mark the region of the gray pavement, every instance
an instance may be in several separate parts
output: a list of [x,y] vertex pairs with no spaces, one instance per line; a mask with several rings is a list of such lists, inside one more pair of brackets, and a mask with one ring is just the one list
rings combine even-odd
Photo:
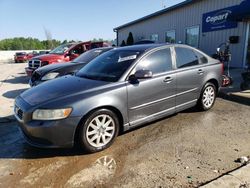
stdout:
[[0,68],[1,72],[0,77],[0,121],[8,121],[8,119],[13,119],[13,106],[15,97],[17,96],[29,87],[28,82],[29,78],[26,75],[24,69],[27,65],[27,63],[20,63],[7,62],[3,63],[0,63]]
[[[225,188],[223,187],[232,188],[250,188],[250,163],[231,172],[229,172],[224,175],[219,177],[203,186],[201,187],[206,188],[215,188],[220,187]],[[231,69],[230,71],[230,75],[233,79],[233,85],[221,89],[220,95],[222,98],[241,103],[246,105],[250,105],[250,90],[245,90],[243,92],[240,88],[240,85],[243,80],[242,81],[241,73],[245,70],[241,69]]]

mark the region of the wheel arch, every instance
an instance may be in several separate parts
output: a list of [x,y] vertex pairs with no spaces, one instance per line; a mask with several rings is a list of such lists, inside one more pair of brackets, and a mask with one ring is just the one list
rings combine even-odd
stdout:
[[216,79],[212,78],[214,79],[210,79],[204,84],[203,88],[207,83],[211,83],[215,85],[216,89],[216,93],[218,94],[219,88],[219,83]]
[[78,140],[79,134],[80,129],[82,125],[88,116],[95,111],[102,109],[107,109],[111,111],[116,114],[119,122],[119,131],[118,135],[119,134],[124,131],[123,123],[124,125],[124,119],[121,112],[116,108],[112,106],[106,105],[98,107],[97,107],[91,110],[86,114],[82,117],[76,128],[74,135],[74,144],[76,144]]

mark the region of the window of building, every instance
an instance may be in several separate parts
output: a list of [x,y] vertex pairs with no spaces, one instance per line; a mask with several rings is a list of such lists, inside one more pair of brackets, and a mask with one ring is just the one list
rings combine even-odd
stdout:
[[157,42],[158,42],[159,38],[158,34],[153,34],[150,36],[150,40]]
[[186,44],[191,46],[194,47],[198,48],[199,44],[199,26],[194,26],[196,27],[191,27],[186,29],[185,40],[186,40],[185,42]]
[[137,66],[136,65],[135,71],[140,70],[148,70],[152,71],[153,74],[161,73],[172,70],[172,66],[171,53],[169,48],[165,49],[164,49],[156,51],[150,54],[141,60]]
[[176,60],[177,68],[183,68],[191,66],[198,65],[199,63],[198,57],[197,56],[192,49],[179,47],[175,47],[176,56]]
[[165,34],[165,42],[170,43],[176,43],[175,32],[175,30],[170,30],[172,31],[167,31]]

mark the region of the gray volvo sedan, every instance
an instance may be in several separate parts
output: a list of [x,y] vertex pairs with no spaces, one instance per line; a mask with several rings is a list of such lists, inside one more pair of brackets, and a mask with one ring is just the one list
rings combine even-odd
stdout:
[[219,61],[212,58],[200,51],[194,48],[185,45],[177,44],[168,45],[164,44],[148,44],[146,45],[139,45],[117,48],[103,54],[92,61],[74,75],[64,76],[37,86],[26,91],[16,98],[15,103],[15,117],[19,122],[22,132],[28,143],[37,147],[72,147],[76,143],[89,152],[95,152],[100,151],[110,146],[120,131],[125,131],[144,123],[152,121],[197,105],[202,110],[209,110],[215,102],[216,96],[221,84],[222,65]]

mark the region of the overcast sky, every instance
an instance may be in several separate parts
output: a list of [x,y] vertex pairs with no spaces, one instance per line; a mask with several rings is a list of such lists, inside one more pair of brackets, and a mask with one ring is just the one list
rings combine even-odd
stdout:
[[0,0],[0,40],[7,38],[20,37],[30,37],[37,38],[42,40],[46,39],[45,29],[49,31],[54,39],[61,40],[67,39],[68,40],[90,40],[94,38],[115,39],[116,36],[112,29],[116,27],[144,16],[155,12],[161,10],[163,6],[168,7],[181,2],[185,0],[87,0],[10,0]]

